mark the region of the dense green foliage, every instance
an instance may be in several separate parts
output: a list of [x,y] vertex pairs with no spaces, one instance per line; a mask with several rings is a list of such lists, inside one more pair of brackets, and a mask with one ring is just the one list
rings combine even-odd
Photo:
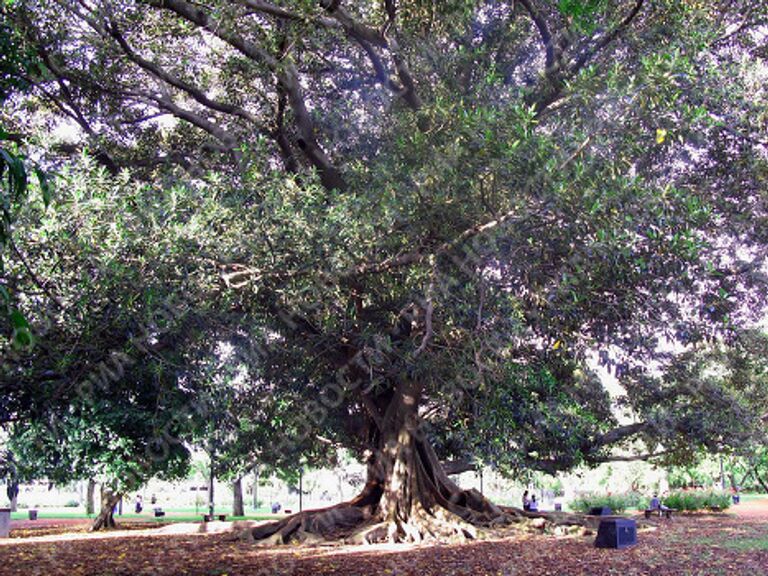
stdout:
[[614,514],[621,514],[630,509],[642,509],[646,508],[649,500],[648,496],[633,492],[619,494],[591,493],[580,495],[569,503],[570,508],[581,513],[588,514],[592,508],[599,507],[609,507]]
[[675,491],[663,497],[663,504],[668,507],[676,510],[687,511],[712,510],[724,510],[730,507],[731,503],[731,497],[728,493],[717,491]]
[[[664,506],[679,511],[719,510],[724,510],[731,506],[731,496],[726,492],[711,490],[676,490],[662,496],[661,501]],[[619,494],[593,493],[581,495],[569,502],[569,506],[575,511],[586,514],[594,507],[609,507],[614,513],[621,514],[630,509],[643,510],[648,508],[650,500],[650,495],[633,492]]]

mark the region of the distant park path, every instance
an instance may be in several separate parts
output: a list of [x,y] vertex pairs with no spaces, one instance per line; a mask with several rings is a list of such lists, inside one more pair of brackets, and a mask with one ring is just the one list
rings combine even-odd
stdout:
[[746,501],[731,507],[728,511],[736,514],[741,517],[753,520],[763,520],[768,522],[768,495],[758,500]]

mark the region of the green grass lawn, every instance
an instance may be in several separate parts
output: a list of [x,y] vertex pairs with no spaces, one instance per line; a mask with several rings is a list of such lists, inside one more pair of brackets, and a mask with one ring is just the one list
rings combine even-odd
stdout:
[[[196,514],[195,507],[189,508],[162,508],[166,513],[165,517],[155,518],[152,513],[151,509],[140,514],[136,514],[132,512],[115,516],[118,522],[122,519],[134,521],[161,522],[192,522],[201,521],[203,515],[206,511],[201,508]],[[39,508],[38,513],[38,519],[89,519],[94,518],[95,514],[89,515],[77,509]],[[223,508],[216,509],[216,514],[227,514],[227,521],[246,520],[268,520],[277,517],[267,513],[257,511],[245,516],[233,517]],[[11,514],[11,520],[28,520],[28,510],[24,509]]]
[[750,534],[748,535],[741,535],[737,537],[733,537],[726,539],[716,538],[706,538],[693,540],[694,543],[706,546],[719,547],[743,552],[758,551],[768,551],[768,534]]
[[748,501],[760,500],[768,498],[768,495],[761,493],[740,493],[740,498],[741,502]]

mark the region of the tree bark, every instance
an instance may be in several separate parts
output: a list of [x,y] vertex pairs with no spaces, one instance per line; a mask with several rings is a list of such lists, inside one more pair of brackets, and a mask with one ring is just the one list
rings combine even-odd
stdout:
[[527,520],[522,514],[512,509],[503,510],[492,503],[475,490],[461,490],[444,472],[432,447],[419,426],[418,411],[420,387],[405,381],[398,386],[394,398],[378,421],[378,436],[367,462],[367,482],[361,493],[350,501],[328,508],[300,513],[280,521],[256,527],[250,532],[255,540],[267,539],[273,544],[320,539],[343,539],[351,543],[395,542],[460,541],[477,537],[478,527],[491,528]]
[[101,508],[89,531],[96,531],[115,527],[116,525],[114,518],[114,509],[122,498],[122,494],[114,491],[110,488],[102,486],[101,495]]
[[94,514],[95,506],[95,490],[96,482],[90,477],[87,484],[86,499],[86,514],[90,515]]
[[16,512],[18,507],[18,503],[19,485],[17,481],[11,479],[7,487],[7,495],[10,501],[10,508],[12,512]]
[[236,517],[240,517],[245,516],[243,496],[242,485],[242,478],[239,478],[234,481],[233,486],[233,510],[232,514]]
[[754,471],[754,475],[756,479],[765,492],[768,493],[768,484],[760,475],[755,467]]

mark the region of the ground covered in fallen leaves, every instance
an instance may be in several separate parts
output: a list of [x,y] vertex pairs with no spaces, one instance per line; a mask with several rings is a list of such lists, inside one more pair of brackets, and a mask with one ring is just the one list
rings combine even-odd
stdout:
[[611,575],[724,576],[768,576],[768,504],[767,500],[740,504],[725,514],[681,515],[671,520],[655,519],[643,524],[636,546],[622,550],[595,549],[593,535],[559,538],[541,535],[513,536],[458,545],[409,546],[393,545],[358,547],[313,547],[263,548],[241,541],[233,541],[231,534],[157,534],[135,530],[95,535],[81,534],[33,536],[34,531],[24,525],[22,537],[0,541],[0,574],[4,576],[31,575],[166,576],[308,576],[313,575],[516,576],[520,575],[605,576]]

